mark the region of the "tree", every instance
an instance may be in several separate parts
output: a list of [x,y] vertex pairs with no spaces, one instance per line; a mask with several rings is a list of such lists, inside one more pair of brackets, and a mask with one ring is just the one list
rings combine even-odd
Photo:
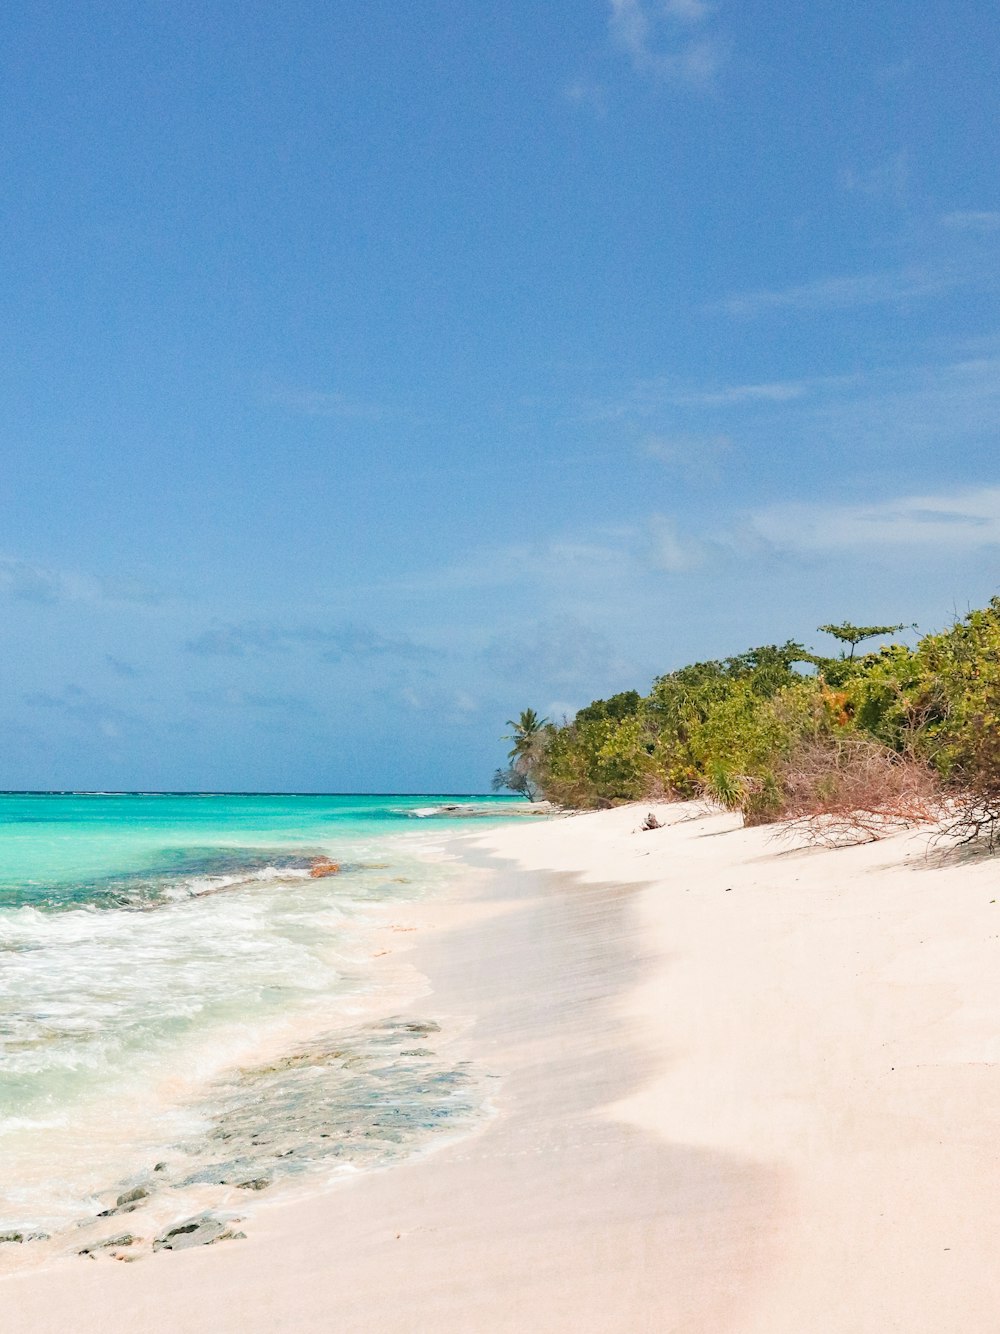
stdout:
[[865,640],[883,635],[892,635],[908,627],[905,623],[890,625],[858,626],[846,621],[838,624],[825,624],[818,627],[819,631],[830,634],[844,644],[851,644],[848,662],[854,658],[857,645]]
[[529,708],[522,711],[517,720],[508,719],[506,725],[512,728],[513,732],[501,739],[514,742],[507,758],[514,764],[521,758],[529,757],[537,747],[537,740],[548,724],[549,719],[539,717],[535,710]]
[[507,720],[507,726],[513,729],[511,733],[501,739],[514,742],[507,756],[511,766],[506,770],[498,769],[493,778],[493,790],[504,788],[526,795],[533,801],[537,794],[537,786],[533,777],[544,750],[548,734],[553,729],[548,719],[540,717],[534,709],[527,709],[522,711],[518,718]]
[[505,789],[518,794],[527,796],[532,801],[536,793],[535,787],[527,773],[520,772],[516,768],[510,767],[508,768],[498,768],[494,773],[491,783],[492,790],[497,792]]
[[579,710],[576,715],[576,723],[590,722],[608,719],[619,721],[636,714],[639,710],[641,698],[637,690],[629,690],[617,694],[606,700],[597,700]]

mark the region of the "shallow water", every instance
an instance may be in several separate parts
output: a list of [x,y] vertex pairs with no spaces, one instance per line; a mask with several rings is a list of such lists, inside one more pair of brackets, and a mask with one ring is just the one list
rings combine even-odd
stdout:
[[[472,819],[506,818],[517,809],[507,799],[408,797],[14,794],[0,798],[0,1233],[53,1233],[101,1213],[132,1185],[158,1197],[203,1182],[231,1190],[269,1188],[285,1178],[336,1165],[367,1166],[407,1151],[447,1122],[472,1116],[483,1097],[474,1072],[450,1066],[428,1028],[419,1042],[405,1027],[358,1023],[372,997],[369,937],[394,906],[432,894],[456,870],[440,849],[441,837]],[[323,858],[340,866],[336,875],[313,876]],[[263,1067],[252,1058],[263,1049],[282,1053]]]

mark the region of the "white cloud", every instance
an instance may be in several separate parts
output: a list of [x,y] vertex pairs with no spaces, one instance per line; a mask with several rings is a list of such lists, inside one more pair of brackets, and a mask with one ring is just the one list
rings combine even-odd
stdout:
[[749,521],[751,532],[770,545],[785,551],[820,552],[853,550],[859,553],[876,548],[916,548],[925,552],[942,549],[971,551],[1000,545],[1000,487],[983,487],[942,494],[918,494],[867,504],[780,504],[752,512]]
[[648,561],[653,570],[671,574],[685,573],[702,563],[702,551],[699,544],[687,537],[682,537],[676,521],[661,515],[653,515],[648,522]]
[[721,62],[718,45],[713,39],[703,36],[691,37],[687,31],[701,24],[710,12],[710,7],[700,0],[611,0],[609,24],[613,41],[628,57],[636,72],[647,76],[684,82],[694,86],[707,87],[712,83]]
[[722,406],[752,402],[782,403],[802,398],[808,393],[810,386],[808,381],[781,381],[752,384],[738,384],[685,391],[674,391],[666,396],[666,403],[681,407]]
[[388,580],[393,588],[410,595],[494,589],[521,586],[571,587],[578,581],[592,579],[594,572],[601,572],[609,580],[621,572],[622,546],[619,533],[607,529],[576,537],[570,534],[544,539],[531,543],[479,548],[470,552],[460,563],[432,568]]
[[735,294],[711,306],[739,317],[751,317],[775,310],[804,310],[847,309],[900,302],[937,295],[958,285],[963,279],[952,270],[915,266],[896,271],[865,275],[835,276],[781,288],[765,289]]
[[66,602],[87,602],[111,606],[125,604],[148,606],[161,602],[162,596],[158,590],[128,575],[103,580],[77,571],[64,570],[15,557],[0,557],[0,594],[19,600],[43,604]]
[[655,379],[639,381],[615,398],[586,404],[583,415],[586,421],[617,421],[630,418],[645,418],[661,415],[666,408],[686,408],[721,407],[751,403],[784,403],[805,397],[816,387],[841,382],[838,378],[831,377],[786,381],[726,384],[684,385],[669,377],[660,377]]

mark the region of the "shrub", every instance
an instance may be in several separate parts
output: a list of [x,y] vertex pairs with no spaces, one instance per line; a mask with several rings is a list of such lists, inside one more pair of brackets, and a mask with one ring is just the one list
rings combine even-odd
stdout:
[[984,839],[992,850],[1000,841],[1000,598],[993,598],[987,608],[971,612],[946,632],[923,639],[916,652],[917,681],[912,693],[912,708],[922,713],[920,740],[923,752],[931,759],[954,795],[956,813],[948,830],[963,843]]
[[1000,847],[1000,598],[969,614],[943,633],[924,636],[915,649],[893,644],[860,656],[853,651],[865,639],[899,627],[844,624],[823,627],[852,649],[838,658],[816,657],[795,642],[758,647],[733,657],[692,664],[657,678],[646,698],[628,690],[580,709],[573,721],[558,728],[540,722],[531,734],[529,776],[551,800],[573,806],[595,806],[645,797],[684,798],[706,793],[753,825],[785,819],[816,842],[868,838],[895,827],[944,814],[949,832],[962,841],[983,840],[991,848]]
[[803,835],[807,842],[830,846],[871,841],[897,829],[940,818],[943,807],[940,783],[930,766],[912,754],[899,754],[871,738],[849,730],[801,742],[779,766],[780,814],[788,832]]

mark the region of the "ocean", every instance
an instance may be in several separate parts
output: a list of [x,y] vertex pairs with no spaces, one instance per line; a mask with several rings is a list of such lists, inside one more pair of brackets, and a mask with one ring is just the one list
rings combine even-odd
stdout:
[[376,997],[371,941],[397,910],[438,892],[461,867],[444,849],[449,837],[484,820],[507,819],[524,808],[507,797],[20,793],[0,795],[0,1238],[0,1264],[15,1251],[85,1249],[111,1227],[131,1239],[126,1246],[157,1245],[191,1213],[212,1223],[244,1217],[252,1197],[387,1163],[477,1120],[488,1100],[490,1074],[452,1059],[435,1023],[410,1008],[394,1016],[391,997]]

